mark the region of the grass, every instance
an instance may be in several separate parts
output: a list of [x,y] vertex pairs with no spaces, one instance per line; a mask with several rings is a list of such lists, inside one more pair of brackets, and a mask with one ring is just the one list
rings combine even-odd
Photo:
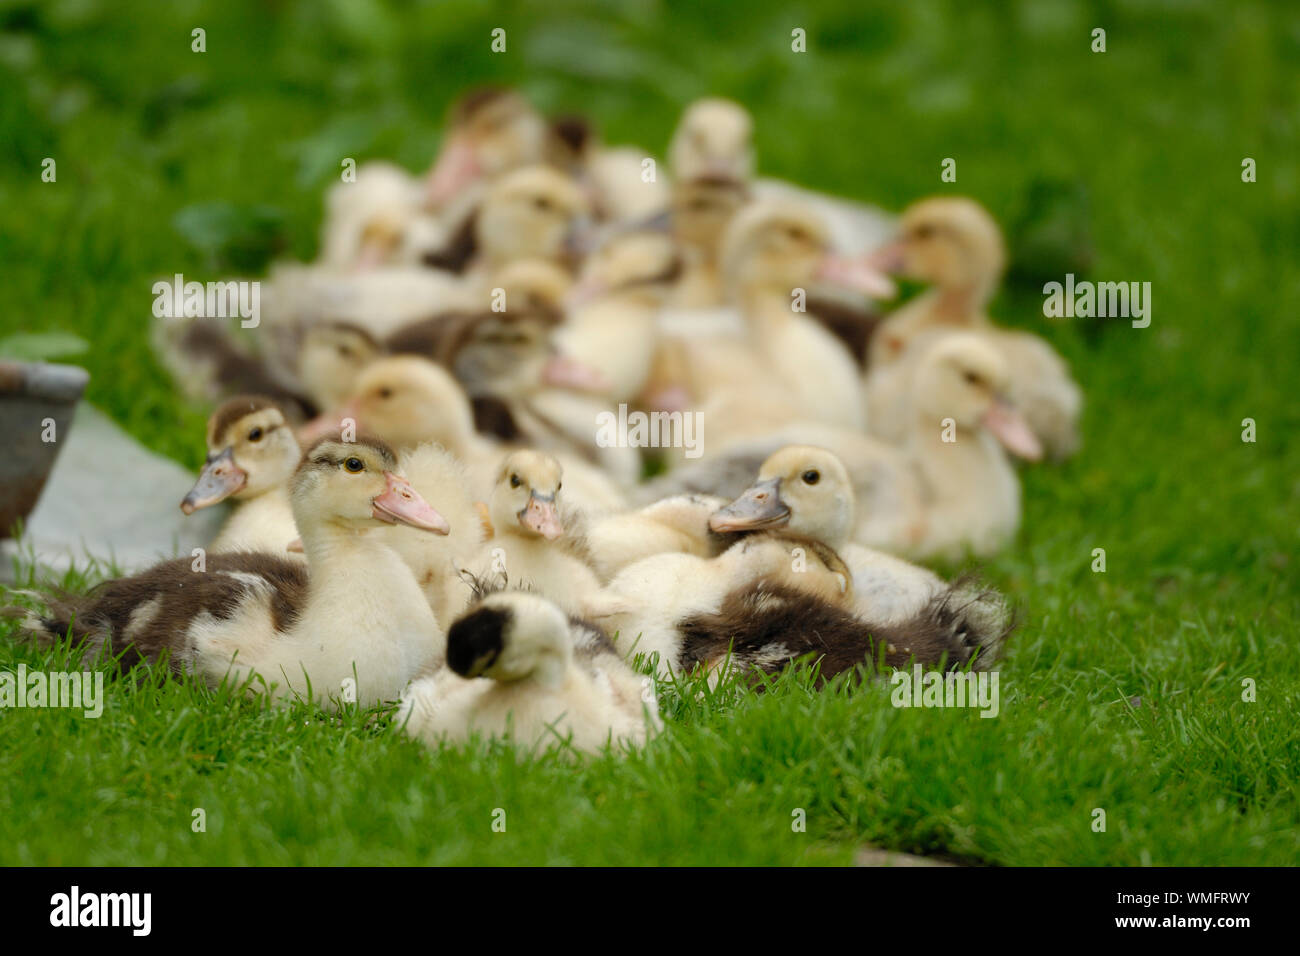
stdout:
[[[147,349],[151,285],[159,276],[257,272],[271,253],[312,256],[322,196],[344,157],[387,157],[420,169],[435,150],[444,105],[464,86],[492,79],[521,84],[543,107],[590,110],[612,140],[662,148],[682,103],[707,92],[733,95],[754,109],[765,171],[896,208],[921,195],[956,191],[980,198],[1003,222],[1017,222],[1036,183],[1061,182],[1085,196],[1095,279],[1152,282],[1151,328],[1044,321],[1040,285],[1009,286],[993,314],[1046,335],[1069,359],[1088,396],[1083,452],[1066,465],[1024,471],[1025,520],[1018,542],[984,570],[1023,607],[1025,622],[1001,670],[1002,714],[893,709],[886,689],[817,694],[793,675],[766,695],[728,694],[703,702],[668,694],[668,732],[627,759],[520,758],[498,745],[427,752],[369,713],[329,718],[305,708],[272,710],[176,680],[114,681],[102,719],[62,710],[0,710],[0,864],[847,863],[862,843],[980,863],[1113,865],[1286,864],[1300,857],[1300,666],[1296,561],[1300,512],[1300,407],[1291,391],[1300,350],[1300,167],[1300,12],[1277,5],[1146,2],[862,5],[760,2],[734,7],[632,2],[600,6],[393,2],[152,3],[54,0],[0,4],[0,117],[5,297],[0,333],[71,332],[91,342],[89,396],[149,447],[197,466],[203,410],[183,405]],[[59,667],[59,658],[0,641],[0,666]],[[507,28],[507,54],[488,53],[489,30]],[[808,30],[808,54],[789,53],[793,27]],[[939,182],[942,158],[957,159],[957,184]],[[1107,53],[1090,52],[1093,27],[1107,28]],[[190,52],[190,30],[206,28],[207,53]],[[57,159],[57,183],[39,181],[45,156]],[[1241,182],[1242,158],[1256,159],[1258,182]],[[1106,549],[1106,573],[1092,572],[1093,548]],[[1242,419],[1256,421],[1257,442],[1241,441]],[[193,809],[206,810],[207,832],[192,832]],[[506,810],[506,833],[492,831],[494,809]],[[1093,832],[1094,808],[1106,810],[1106,832]]]

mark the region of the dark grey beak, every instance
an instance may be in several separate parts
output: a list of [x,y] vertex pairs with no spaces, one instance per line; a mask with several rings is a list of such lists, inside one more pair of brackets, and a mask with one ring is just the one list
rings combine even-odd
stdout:
[[780,478],[772,478],[755,484],[730,504],[720,509],[710,517],[709,526],[712,531],[719,533],[738,532],[785,526],[791,517],[790,507],[780,498]]

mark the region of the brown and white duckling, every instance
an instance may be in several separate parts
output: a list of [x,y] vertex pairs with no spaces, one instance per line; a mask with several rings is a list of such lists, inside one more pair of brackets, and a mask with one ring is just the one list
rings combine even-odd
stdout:
[[631,670],[601,630],[568,615],[553,602],[530,592],[506,591],[490,594],[451,626],[448,634],[447,669],[414,682],[403,698],[396,720],[406,733],[431,745],[461,742],[476,734],[509,739],[524,751],[538,752],[557,745],[592,754],[607,746],[639,745],[662,727],[652,683]]
[[966,198],[942,197],[920,201],[904,211],[898,237],[868,257],[869,263],[930,284],[932,288],[889,315],[873,335],[865,390],[870,430],[888,440],[901,442],[908,425],[909,380],[925,341],[937,330],[966,330],[980,332],[1003,354],[1011,376],[1009,393],[1053,458],[1067,457],[1078,445],[1077,424],[1083,398],[1064,361],[1043,339],[1030,333],[996,328],[985,312],[1005,268],[1006,254],[998,225],[980,204]]
[[716,557],[707,558],[685,553],[659,553],[625,566],[602,591],[585,601],[584,615],[613,635],[617,648],[630,660],[637,656],[657,656],[656,673],[665,677],[681,668],[686,639],[680,623],[699,615],[717,613],[729,593],[765,579],[815,595],[817,599],[852,608],[851,572],[835,551],[811,539],[755,534],[738,542]]
[[307,568],[280,555],[253,553],[212,554],[203,570],[194,570],[189,557],[165,562],[141,574],[109,582],[84,598],[53,603],[47,616],[27,620],[34,637],[50,643],[70,634],[93,650],[121,654],[124,666],[166,654],[172,670],[194,673],[214,687],[226,678],[272,686],[276,698],[310,697],[323,705],[350,699],[365,707],[396,698],[417,673],[432,666],[444,653],[445,637],[408,567],[373,531],[397,522],[440,535],[448,531],[446,520],[396,472],[397,458],[385,444],[370,440],[324,439],[309,450],[291,480],[290,498],[307,557]]
[[561,512],[562,467],[554,457],[528,449],[511,453],[501,462],[488,504],[493,533],[473,568],[476,577],[488,580],[499,579],[509,586],[531,590],[552,600],[572,614],[578,611],[587,597],[600,589],[600,583],[591,567],[574,552],[582,544],[575,541],[573,527],[566,529]]
[[193,488],[179,505],[186,515],[233,497],[237,505],[208,549],[214,553],[229,551],[263,551],[282,556],[288,544],[298,537],[288,492],[288,482],[301,460],[301,449],[281,410],[269,398],[243,395],[224,402],[209,418],[207,433],[208,458]]
[[856,504],[852,480],[840,459],[827,449],[793,444],[773,453],[761,466],[753,486],[710,516],[709,530],[724,536],[780,528],[818,541],[834,549],[852,570],[855,606],[864,617],[876,622],[896,622],[910,619],[947,586],[936,574],[893,556],[854,544],[853,538],[857,525]]

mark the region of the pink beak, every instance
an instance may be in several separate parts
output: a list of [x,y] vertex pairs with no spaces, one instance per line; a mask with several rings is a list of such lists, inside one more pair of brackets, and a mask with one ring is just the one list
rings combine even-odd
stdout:
[[983,416],[983,424],[1009,452],[1021,458],[1031,461],[1039,461],[1043,455],[1042,445],[1019,410],[1004,400],[998,399]]
[[557,355],[549,358],[542,371],[542,381],[544,385],[578,391],[600,393],[607,392],[611,386],[606,376],[598,370],[565,356]]
[[446,519],[416,492],[407,480],[390,472],[384,472],[388,490],[372,500],[372,517],[391,523],[402,523],[418,529],[430,531],[436,534],[445,535],[449,533],[450,527]]
[[556,511],[553,499],[542,499],[534,495],[529,498],[528,504],[520,516],[520,523],[541,535],[548,540],[553,540],[563,534],[563,528]]
[[867,258],[854,258],[832,255],[823,259],[816,277],[850,288],[876,299],[889,299],[895,297],[898,291],[895,283]]
[[443,148],[434,167],[428,175],[425,200],[430,207],[437,208],[444,205],[458,193],[479,177],[482,171],[473,146],[462,137],[453,137]]

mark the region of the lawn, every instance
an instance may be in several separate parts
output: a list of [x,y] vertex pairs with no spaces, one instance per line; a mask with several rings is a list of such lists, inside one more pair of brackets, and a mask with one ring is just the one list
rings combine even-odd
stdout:
[[[1042,332],[1068,357],[1087,395],[1083,450],[1070,463],[1024,470],[1025,522],[1016,543],[981,569],[1019,605],[1023,622],[1000,669],[1001,713],[892,708],[887,687],[818,694],[794,675],[767,693],[665,694],[667,732],[630,757],[522,759],[496,745],[428,752],[373,715],[273,709],[156,676],[113,683],[100,720],[64,710],[0,710],[0,864],[845,864],[866,844],[984,865],[1283,865],[1300,861],[1300,584],[1300,406],[1292,390],[1300,362],[1300,10],[1286,3],[912,3],[581,4],[80,0],[0,3],[2,336],[19,331],[69,331],[91,342],[89,397],[145,444],[192,467],[202,461],[204,409],[182,403],[148,348],[152,282],[179,271],[198,279],[260,273],[270,255],[313,256],[323,194],[345,158],[390,158],[417,170],[434,154],[446,103],[469,84],[516,83],[546,109],[590,111],[611,142],[638,142],[660,153],[683,104],[700,94],[730,94],[754,110],[762,170],[893,208],[933,192],[974,195],[1008,225],[1027,215],[1035,184],[1061,184],[1088,236],[1058,249],[1095,248],[1090,279],[1151,282],[1151,326],[1043,319],[1041,280],[1006,287],[992,309],[1004,322]],[[60,657],[15,646],[0,630],[0,665],[58,669]],[[507,29],[506,53],[488,51],[493,28]],[[790,52],[793,28],[807,30],[808,52]],[[957,183],[940,182],[942,159],[956,159]],[[57,160],[57,181],[41,182],[43,158]],[[207,52],[191,51],[191,30],[202,27]],[[1244,158],[1256,160],[1257,182],[1242,182]],[[1095,27],[1106,29],[1106,52],[1091,51]],[[1255,420],[1257,441],[1241,440],[1245,418]]]

